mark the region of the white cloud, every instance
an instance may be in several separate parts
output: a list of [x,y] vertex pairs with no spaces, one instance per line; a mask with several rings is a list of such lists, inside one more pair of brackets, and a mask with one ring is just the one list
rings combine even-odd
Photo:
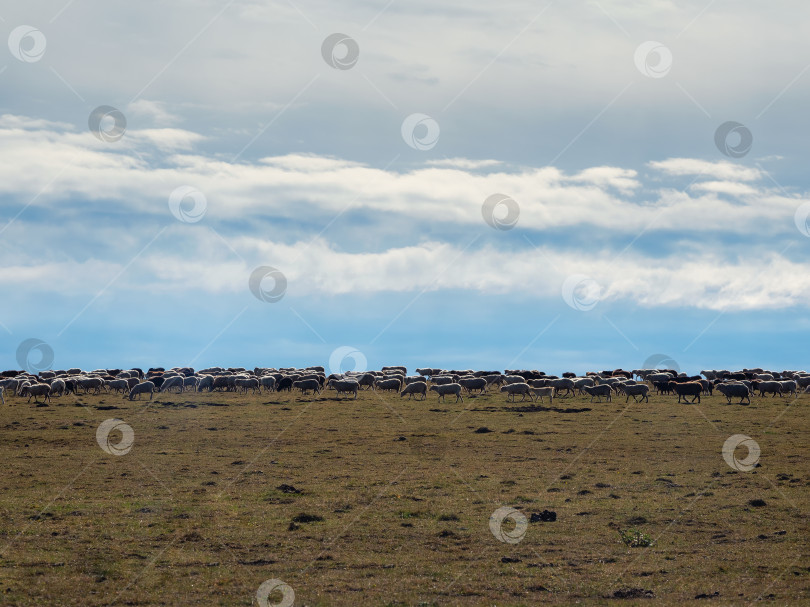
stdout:
[[713,177],[717,179],[733,181],[752,181],[760,179],[763,175],[760,170],[726,161],[717,161],[713,162],[692,158],[672,158],[661,161],[652,161],[647,164],[653,168],[671,175],[680,176],[689,175]]

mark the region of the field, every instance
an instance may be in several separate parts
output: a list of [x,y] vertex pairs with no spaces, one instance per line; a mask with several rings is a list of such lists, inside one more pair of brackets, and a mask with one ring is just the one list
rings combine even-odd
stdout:
[[[130,401],[113,394],[63,397],[39,408],[13,397],[0,410],[2,463],[0,510],[0,605],[258,605],[257,590],[267,580],[282,580],[295,594],[295,605],[484,605],[688,603],[701,604],[810,603],[808,395],[798,399],[754,398],[751,405],[727,405],[723,397],[704,398],[700,405],[677,404],[675,397],[650,397],[650,403],[592,403],[585,397],[555,399],[553,404],[508,403],[502,393],[441,404],[435,394],[417,403],[392,394],[361,393],[359,400],[337,400],[331,391],[314,398],[291,394],[243,395],[216,393],[157,394],[154,401]],[[746,473],[731,468],[721,453],[725,440],[736,433],[751,436],[762,449],[757,467]],[[97,440],[97,428],[108,418],[119,418],[132,428],[130,451],[122,455],[106,453]],[[506,505],[527,516],[549,510],[557,520],[530,522],[521,528],[508,518],[501,525],[502,540],[490,528],[490,515]],[[265,600],[267,605],[290,605],[292,594],[275,590]],[[126,436],[115,429],[109,437],[113,446]]]

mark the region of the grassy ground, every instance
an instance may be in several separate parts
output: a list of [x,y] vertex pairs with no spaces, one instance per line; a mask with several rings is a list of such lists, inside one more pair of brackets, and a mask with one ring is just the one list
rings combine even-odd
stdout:
[[[754,399],[750,406],[728,405],[720,397],[706,398],[700,406],[676,404],[674,397],[654,397],[649,404],[591,403],[584,397],[560,399],[530,411],[500,394],[441,404],[434,393],[425,403],[365,392],[358,400],[337,401],[332,391],[314,399],[291,395],[163,394],[153,402],[130,402],[117,395],[66,397],[40,408],[16,398],[0,410],[0,605],[257,605],[257,588],[267,579],[280,579],[295,591],[295,605],[484,605],[684,603],[707,604],[810,603],[809,494],[807,395],[791,406],[785,399]],[[518,543],[501,542],[490,530],[490,514],[507,505],[528,516],[548,509],[557,513],[557,521],[530,523]],[[747,434],[761,446],[760,466],[751,472],[734,471],[720,455],[724,441],[733,434]],[[135,432],[131,452],[121,456],[106,454],[95,440],[98,424],[109,418],[122,418]],[[625,546],[619,532],[637,528],[654,542],[652,546]],[[508,534],[519,532],[508,519],[501,529]],[[282,602],[278,591],[269,596],[269,605]]]

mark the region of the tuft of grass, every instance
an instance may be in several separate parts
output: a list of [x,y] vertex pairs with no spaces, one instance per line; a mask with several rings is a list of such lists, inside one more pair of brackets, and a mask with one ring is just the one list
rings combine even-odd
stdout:
[[618,531],[622,541],[627,547],[648,547],[654,545],[654,542],[649,534],[645,533],[638,529],[634,528],[631,529]]

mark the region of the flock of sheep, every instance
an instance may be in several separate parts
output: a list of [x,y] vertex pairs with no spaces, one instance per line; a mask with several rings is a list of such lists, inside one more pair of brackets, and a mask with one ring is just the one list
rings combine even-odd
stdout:
[[740,398],[740,405],[758,392],[760,396],[790,394],[798,397],[798,390],[810,391],[810,374],[803,371],[767,371],[762,369],[724,370],[703,370],[700,375],[691,376],[672,370],[647,369],[589,372],[582,376],[567,372],[561,377],[537,371],[518,370],[494,371],[448,370],[432,368],[416,368],[416,375],[408,375],[405,367],[397,366],[384,367],[380,370],[326,375],[324,367],[314,366],[303,369],[289,368],[228,368],[214,367],[197,371],[187,367],[140,370],[102,369],[90,372],[74,369],[41,372],[37,375],[19,371],[0,372],[0,399],[5,405],[5,394],[33,398],[37,404],[41,396],[46,403],[53,396],[88,393],[115,392],[127,394],[130,401],[148,393],[151,401],[155,392],[216,391],[251,392],[297,390],[303,394],[320,394],[324,389],[335,390],[338,396],[353,394],[356,400],[359,390],[396,391],[402,397],[426,399],[429,391],[436,392],[442,402],[448,394],[463,402],[463,392],[484,394],[495,385],[512,403],[519,394],[522,402],[528,397],[531,401],[586,394],[593,398],[610,400],[617,394],[649,403],[649,392],[678,395],[678,402],[700,402],[700,396],[718,390],[731,403],[731,398]]

